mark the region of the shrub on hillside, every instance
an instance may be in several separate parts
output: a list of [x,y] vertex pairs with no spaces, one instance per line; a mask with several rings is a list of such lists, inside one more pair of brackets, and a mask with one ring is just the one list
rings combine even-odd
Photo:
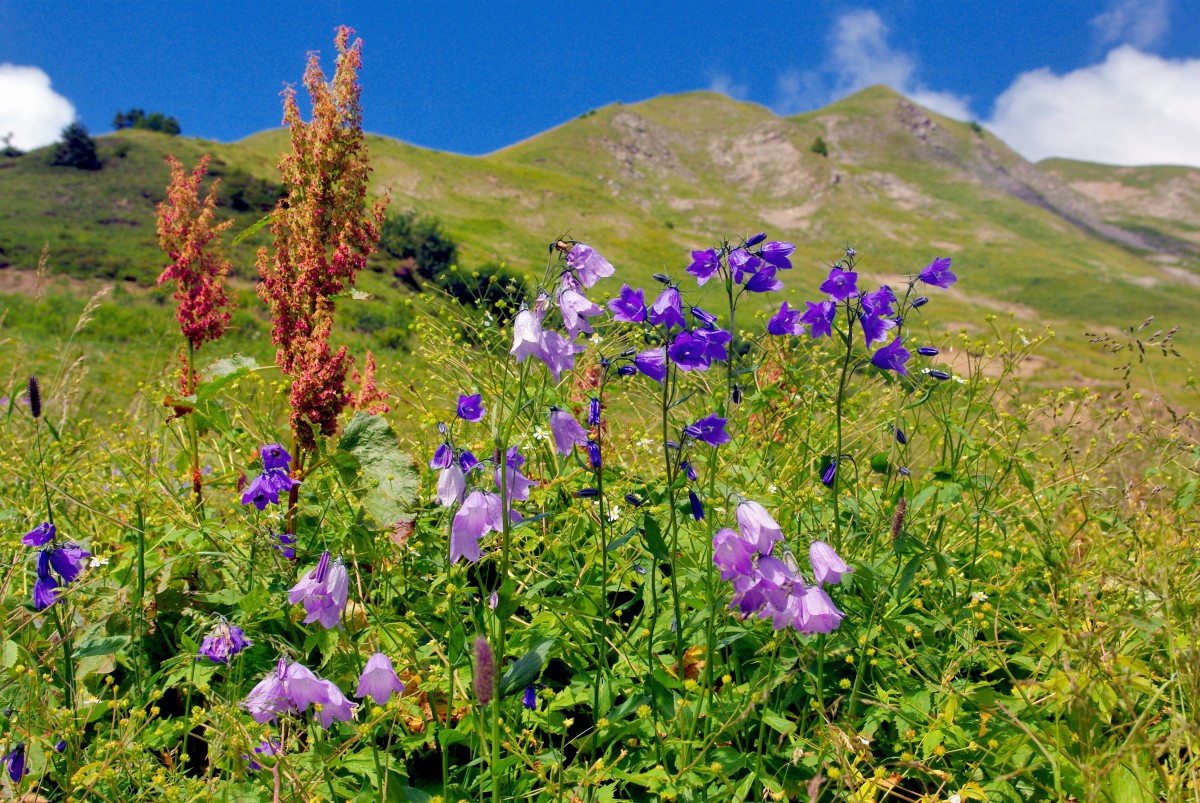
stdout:
[[99,170],[102,165],[97,155],[95,142],[81,123],[73,122],[62,130],[61,139],[50,155],[50,165],[55,166],[63,166],[86,170]]
[[433,217],[421,217],[413,210],[389,217],[382,224],[380,236],[380,249],[404,263],[396,271],[396,275],[415,289],[421,289],[422,284],[438,282],[457,260],[457,244],[442,230],[440,221]]
[[167,116],[160,112],[154,112],[148,115],[142,109],[134,108],[127,112],[118,111],[113,122],[114,129],[130,128],[154,131],[174,136],[181,133],[181,127],[176,117]]

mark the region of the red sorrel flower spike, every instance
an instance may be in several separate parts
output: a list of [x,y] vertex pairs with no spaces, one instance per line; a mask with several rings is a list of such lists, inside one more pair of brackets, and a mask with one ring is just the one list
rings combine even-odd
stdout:
[[[291,149],[278,164],[287,194],[277,205],[272,220],[273,249],[261,248],[256,261],[262,279],[257,292],[271,310],[277,365],[293,379],[291,427],[301,448],[315,449],[317,432],[327,436],[336,433],[338,414],[351,402],[374,412],[385,410],[384,394],[374,386],[374,360],[368,357],[361,378],[354,368],[354,360],[344,347],[335,350],[328,345],[335,296],[352,286],[378,241],[387,197],[368,207],[366,201],[370,169],[361,124],[360,89],[361,39],[349,44],[350,28],[341,27],[335,39],[339,55],[332,81],[327,82],[316,53],[310,54],[303,82],[312,101],[312,121],[303,121],[293,88],[284,91],[284,121],[291,129]],[[347,376],[358,380],[362,389],[358,395],[346,389]]]
[[[171,170],[171,180],[167,187],[167,200],[159,205],[157,211],[157,230],[160,246],[171,261],[158,278],[158,285],[174,279],[178,283],[174,298],[178,302],[177,317],[182,333],[194,348],[222,337],[228,327],[233,304],[226,293],[225,280],[231,265],[221,252],[220,234],[232,225],[232,219],[214,226],[217,182],[213,184],[202,202],[199,195],[200,184],[207,171],[209,158],[206,154],[189,174],[174,156],[168,155],[167,160]],[[183,391],[191,392],[192,377],[185,375]]]

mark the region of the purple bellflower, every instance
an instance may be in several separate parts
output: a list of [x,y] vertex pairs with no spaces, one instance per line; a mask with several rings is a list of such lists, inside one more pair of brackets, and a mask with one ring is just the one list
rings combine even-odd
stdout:
[[713,537],[713,562],[720,570],[721,581],[728,581],[737,577],[751,574],[754,567],[753,558],[756,550],[754,545],[744,540],[733,529],[725,528],[718,531]]
[[815,580],[818,585],[827,583],[832,584],[838,584],[842,576],[853,571],[842,559],[830,545],[822,541],[815,541],[811,543],[809,551],[810,561]]
[[25,747],[23,743],[17,743],[8,754],[4,756],[3,760],[7,767],[7,772],[11,781],[15,784],[19,783],[27,773]]
[[832,334],[832,323],[836,315],[836,304],[830,300],[820,302],[806,302],[807,310],[800,316],[800,322],[809,326],[811,337],[815,339]]
[[587,419],[587,423],[589,427],[594,427],[599,425],[601,421],[602,405],[599,397],[591,397],[589,400],[589,405]]
[[714,414],[701,419],[685,429],[685,434],[694,439],[715,447],[730,442],[731,436],[725,428],[728,419],[719,417]]
[[888,332],[896,327],[896,321],[890,318],[877,316],[873,314],[865,314],[860,318],[865,342],[868,347],[879,342],[885,342],[888,338]]
[[765,266],[751,277],[745,284],[745,289],[750,292],[761,293],[780,291],[783,287],[783,283],[775,275],[777,269],[773,266]]
[[436,450],[434,455],[429,464],[430,469],[444,469],[448,467],[452,464],[454,457],[452,448],[448,442],[443,442]]
[[550,428],[558,452],[565,456],[570,454],[575,445],[586,446],[588,442],[588,434],[570,413],[565,410],[552,406],[550,413]]
[[668,330],[677,326],[686,330],[686,323],[682,310],[682,303],[679,291],[674,287],[668,287],[661,292],[648,312],[648,319],[651,324],[664,326]]
[[469,450],[463,450],[459,455],[458,461],[461,469],[465,474],[469,472],[479,464],[479,460]]
[[935,258],[918,276],[918,280],[927,284],[946,289],[956,282],[957,278],[955,274],[950,271],[951,258]]
[[201,656],[207,657],[213,663],[229,664],[230,659],[254,644],[245,637],[244,633],[240,628],[221,619],[203,640],[196,660],[201,660]]
[[580,332],[590,333],[594,331],[587,318],[602,314],[603,309],[580,293],[570,288],[563,288],[558,295],[558,301],[566,330],[570,339],[574,339]]
[[857,278],[857,273],[852,271],[846,271],[835,266],[830,272],[827,279],[819,288],[823,292],[827,293],[834,302],[843,302],[858,295],[856,286]]
[[743,249],[737,249],[729,253],[728,261],[733,274],[734,283],[742,284],[746,274],[755,274],[763,264],[762,260],[752,255]]
[[451,463],[451,465],[443,469],[439,476],[437,486],[437,498],[440,505],[448,507],[462,502],[466,488],[465,474],[458,463]]
[[[450,552],[451,564],[462,558],[473,563],[478,562],[482,557],[479,542],[486,533],[502,531],[502,501],[499,495],[475,490],[469,494],[456,514],[451,527]],[[515,511],[511,511],[512,516],[517,517]]]
[[596,471],[602,470],[602,456],[599,444],[595,441],[589,439],[586,444],[586,447],[591,467]]
[[531,684],[526,686],[523,694],[522,703],[525,708],[530,711],[536,711],[537,707],[537,691],[535,685]]
[[695,521],[702,521],[705,517],[705,511],[701,500],[694,490],[689,489],[689,502],[692,516]]
[[906,364],[911,355],[909,351],[902,346],[902,337],[898,335],[891,343],[877,350],[871,357],[872,364],[882,370],[891,370],[903,375],[908,375]]
[[720,261],[715,249],[695,250],[691,252],[692,261],[686,269],[686,272],[695,277],[698,285],[702,286],[720,269]]
[[265,444],[260,450],[264,471],[281,470],[287,473],[290,469],[291,456],[281,444]]
[[612,276],[615,272],[615,268],[603,257],[588,245],[581,243],[576,243],[571,249],[567,257],[568,268],[572,270],[580,283],[586,288],[590,288],[601,278]]
[[623,285],[617,298],[610,300],[607,305],[615,320],[630,323],[640,323],[646,320],[647,310],[644,299],[643,289],[633,289],[627,285]]
[[56,528],[54,524],[48,522],[44,522],[27,533],[22,539],[22,544],[29,546],[40,546],[44,545],[53,539],[56,534]]
[[273,537],[279,542],[273,545],[273,549],[279,551],[284,559],[291,561],[296,559],[295,545],[297,541],[295,534],[286,533],[278,533]]
[[634,364],[639,372],[661,384],[665,381],[667,373],[665,349],[661,347],[654,349],[650,349],[637,354],[634,360]]
[[716,316],[697,306],[691,306],[690,311],[694,319],[701,325],[710,330],[714,328],[717,322]]
[[768,321],[768,333],[774,336],[799,335],[804,333],[803,325],[800,320],[802,312],[798,309],[789,309],[788,302],[784,301],[778,312]]
[[821,474],[820,479],[821,483],[827,487],[833,487],[836,481],[838,465],[838,459],[832,458]]
[[460,395],[458,401],[456,411],[457,417],[468,422],[478,422],[486,415],[486,408],[482,405],[481,394],[472,394],[470,395]]
[[[282,747],[280,743],[277,739],[272,738],[268,740],[260,740],[260,744],[253,749],[254,756],[261,757],[275,756],[282,753]],[[257,772],[263,770],[263,765],[253,758],[248,755],[243,754],[242,758],[248,761],[248,768],[252,771]]]
[[299,481],[289,476],[285,469],[268,469],[254,479],[247,487],[242,497],[242,504],[247,505],[252,504],[260,511],[264,510],[268,504],[279,504],[279,494],[290,492],[292,488],[300,485]]
[[348,595],[348,573],[341,559],[331,560],[330,554],[327,550],[322,553],[318,566],[305,575],[289,592],[289,600],[291,604],[302,603],[307,613],[304,623],[309,624],[318,620],[326,629],[341,628],[340,617],[346,606]]
[[762,555],[770,555],[775,543],[783,540],[783,534],[780,526],[762,505],[752,500],[744,500],[737,506],[736,515],[739,529],[744,539],[755,546]]
[[896,296],[888,285],[882,285],[877,290],[863,294],[861,298],[862,307],[868,314],[880,317],[894,315],[894,306],[897,302]]
[[393,693],[403,693],[406,687],[399,679],[388,656],[381,652],[377,652],[369,659],[360,677],[355,696],[360,699],[369,696],[380,706],[385,705],[390,699]]
[[785,241],[770,241],[763,245],[761,251],[762,260],[779,269],[791,269],[792,265],[789,258],[795,252],[795,244]]

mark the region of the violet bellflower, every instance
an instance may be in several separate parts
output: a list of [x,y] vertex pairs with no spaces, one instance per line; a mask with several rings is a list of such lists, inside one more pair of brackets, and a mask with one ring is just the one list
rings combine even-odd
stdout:
[[509,353],[516,357],[518,363],[522,362],[529,356],[535,356],[542,360],[543,351],[541,317],[531,310],[527,308],[520,310],[513,319],[513,344]]
[[281,658],[276,667],[252,689],[241,704],[258,724],[276,720],[281,714],[302,713],[314,704],[322,705],[322,710],[316,713],[316,719],[327,729],[334,719],[347,721],[353,718],[354,706],[332,682],[322,679],[301,664]]
[[321,703],[321,709],[314,712],[314,718],[323,728],[328,729],[332,726],[333,721],[350,721],[354,719],[357,705],[347,698],[337,685],[327,679],[321,681],[325,694],[325,699]]
[[586,350],[586,346],[574,343],[553,330],[543,330],[541,334],[542,340],[541,354],[536,355],[551,372],[556,382],[560,379],[563,371],[573,369],[575,365],[575,356],[579,353]]
[[820,587],[805,588],[801,603],[801,615],[799,625],[796,629],[803,633],[828,635],[834,632],[839,626],[845,614],[837,608],[830,596]]
[[838,458],[832,458],[822,471],[820,478],[821,483],[827,487],[833,487],[836,481],[838,465]]
[[675,327],[686,329],[686,323],[682,310],[682,301],[677,287],[667,287],[661,292],[648,312],[648,321],[655,325],[661,325],[668,330]]
[[779,269],[791,269],[792,265],[789,257],[795,252],[795,244],[785,241],[771,241],[764,244],[760,251],[762,259],[769,264]]
[[523,694],[522,703],[525,708],[530,711],[536,711],[537,707],[537,692],[536,688],[532,683],[526,686]]
[[693,337],[704,344],[705,356],[711,361],[723,361],[728,360],[729,356],[726,346],[732,341],[732,334],[726,330],[714,328],[715,329],[698,329],[693,332]]
[[201,656],[206,657],[213,663],[229,664],[230,659],[249,647],[253,646],[253,642],[246,638],[242,629],[221,619],[203,640],[196,660],[201,660]]
[[255,478],[246,488],[242,498],[242,504],[247,505],[252,504],[260,511],[264,510],[268,504],[279,504],[279,497],[281,493],[289,493],[293,487],[300,485],[299,481],[289,476],[286,468],[273,468],[266,470]]
[[279,542],[272,545],[272,548],[280,552],[284,559],[291,561],[296,559],[295,545],[297,541],[296,535],[289,533],[278,533],[272,537]]
[[37,562],[36,578],[33,590],[33,599],[35,610],[40,611],[45,609],[56,602],[59,594],[59,585],[50,570],[49,553],[46,549],[38,553]]
[[590,464],[593,470],[599,471],[603,468],[601,450],[599,444],[595,441],[589,439],[586,444]]
[[43,522],[23,536],[22,540],[22,544],[28,546],[41,546],[52,540],[56,534],[56,528],[54,524],[47,522]]
[[520,473],[520,468],[525,464],[525,459],[520,453],[516,445],[507,451],[504,462],[507,474],[503,477],[499,465],[494,471],[494,478],[497,490],[505,489],[511,507],[512,500],[523,501],[528,501],[530,489],[539,484]]
[[260,450],[264,471],[277,470],[281,470],[287,473],[290,469],[291,456],[280,443],[263,445]]
[[783,283],[775,275],[777,269],[773,266],[765,266],[745,282],[745,289],[750,292],[761,293],[780,291],[783,287]]
[[950,271],[951,258],[935,258],[933,262],[924,268],[918,276],[918,280],[927,284],[946,289],[956,282],[957,278],[955,274]]
[[902,336],[898,335],[891,343],[877,350],[871,357],[871,361],[874,366],[882,370],[891,370],[903,375],[908,375],[906,364],[911,355],[909,351],[902,346]]
[[647,310],[644,299],[644,293],[642,289],[633,289],[626,284],[622,286],[618,297],[609,301],[607,306],[616,321],[631,323],[640,323],[646,320]]
[[83,570],[83,559],[91,556],[91,553],[85,550],[77,544],[69,542],[58,548],[49,551],[49,564],[62,580],[64,585],[71,585]]
[[390,699],[393,693],[399,694],[404,692],[406,686],[400,681],[389,657],[381,652],[377,652],[368,660],[359,680],[355,696],[360,699],[369,696],[380,706],[385,705]]
[[728,419],[719,417],[714,414],[701,419],[685,429],[685,434],[694,439],[714,447],[731,441],[731,436],[725,428]]
[[306,574],[289,592],[289,600],[291,604],[303,604],[307,614],[304,623],[308,624],[318,621],[327,629],[341,628],[340,617],[346,606],[348,595],[348,573],[341,559],[331,560],[330,554],[327,550],[322,553],[318,566]]
[[895,311],[894,306],[897,302],[896,296],[888,285],[881,285],[877,290],[863,294],[861,300],[863,310],[871,315],[880,317],[894,315]]
[[860,320],[865,342],[868,347],[879,342],[885,342],[888,338],[888,332],[896,327],[896,320],[867,313],[861,316]]
[[852,271],[846,271],[838,267],[833,267],[830,272],[827,279],[819,288],[823,292],[827,293],[834,302],[843,302],[858,295],[856,286],[857,278],[857,273]]
[[800,335],[804,333],[803,325],[800,321],[802,312],[798,309],[790,309],[788,304],[785,300],[778,312],[768,321],[768,333],[775,336]]
[[699,286],[703,286],[720,268],[720,260],[715,250],[710,248],[706,250],[695,250],[691,252],[692,261],[686,269],[687,273],[695,277]]
[[437,448],[434,455],[430,461],[429,466],[432,469],[444,469],[448,467],[452,464],[454,457],[453,450],[449,442],[443,442]]
[[437,498],[440,505],[448,507],[462,502],[466,488],[465,475],[459,464],[456,462],[443,469],[439,475],[437,486]]
[[692,516],[695,521],[702,521],[705,517],[705,512],[703,504],[699,497],[694,490],[689,489],[689,502]]
[[590,288],[601,278],[612,276],[615,272],[615,268],[603,257],[588,245],[576,242],[569,252],[567,258],[567,265],[574,273],[579,282],[586,288]]
[[739,575],[749,575],[753,570],[754,564],[755,546],[741,538],[736,531],[724,527],[713,536],[713,562],[720,570],[720,580],[728,581]]
[[744,500],[737,505],[736,514],[739,530],[746,541],[754,545],[759,552],[764,555],[770,555],[775,543],[783,540],[783,534],[780,526],[762,505],[752,500]]
[[[478,562],[483,556],[479,543],[483,536],[489,532],[501,532],[503,522],[502,501],[499,495],[485,493],[476,489],[468,495],[457,512],[452,523],[450,545],[450,560],[452,564],[463,558],[472,563]],[[516,513],[512,510],[511,515],[516,518]]]
[[763,265],[762,260],[743,249],[735,249],[728,255],[728,262],[733,274],[733,281],[737,284],[742,284],[746,274],[754,275]]
[[469,395],[459,395],[456,411],[457,417],[468,422],[478,422],[486,415],[486,408],[483,406],[481,394],[473,394]]
[[703,371],[708,369],[711,365],[711,360],[708,356],[708,345],[706,341],[695,336],[690,332],[683,330],[678,332],[667,351],[668,356],[672,362],[679,366],[680,370],[687,371],[698,370]]
[[558,301],[566,330],[570,339],[574,339],[580,332],[593,333],[594,331],[587,318],[602,314],[602,308],[572,288],[562,288],[558,294]]
[[464,474],[468,473],[474,468],[479,465],[479,461],[469,450],[463,450],[459,455],[458,462]]
[[815,339],[832,334],[832,323],[836,315],[836,304],[831,301],[823,301],[819,302],[806,302],[807,310],[800,316],[800,322],[809,326],[810,330],[810,336]]
[[718,319],[716,316],[697,306],[691,306],[690,311],[694,319],[703,327],[710,330],[714,329]]
[[642,351],[634,357],[634,365],[639,372],[657,382],[661,385],[667,376],[666,351],[663,347]]
[[17,743],[8,754],[4,755],[3,762],[6,764],[7,772],[11,781],[15,784],[19,783],[27,773],[25,747],[23,743]]
[[[268,740],[260,740],[260,744],[252,750],[256,757],[267,757],[279,755],[283,752],[281,743],[276,739],[272,738]],[[249,755],[243,754],[242,758],[248,761],[248,769],[255,772],[263,770],[263,765]]]
[[842,559],[829,544],[819,540],[811,543],[809,551],[810,561],[815,581],[819,585],[827,583],[832,584],[838,584],[842,576],[853,571]]
[[588,442],[588,434],[570,413],[565,410],[555,407],[551,407],[550,414],[550,428],[558,452],[564,456],[569,455],[575,446],[586,446]]

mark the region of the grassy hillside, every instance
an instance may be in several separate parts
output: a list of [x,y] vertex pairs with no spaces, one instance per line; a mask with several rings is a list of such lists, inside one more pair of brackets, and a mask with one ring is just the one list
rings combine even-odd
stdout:
[[[797,243],[796,266],[783,297],[795,304],[815,294],[826,262],[851,243],[864,255],[862,267],[872,281],[894,281],[938,255],[952,256],[962,281],[950,301],[950,321],[977,327],[985,313],[1014,314],[1027,327],[1053,326],[1059,335],[1038,376],[1048,382],[1114,383],[1110,361],[1098,361],[1084,331],[1119,330],[1152,315],[1168,326],[1194,319],[1200,310],[1200,239],[1193,212],[1200,204],[1200,172],[1181,168],[1118,168],[1056,160],[1033,166],[988,133],[926,111],[885,88],[874,87],[815,112],[782,119],[763,107],[703,91],[609,106],[483,158],[433,152],[383,137],[369,138],[377,193],[390,187],[393,207],[437,216],[459,244],[464,269],[497,259],[540,274],[547,242],[564,232],[593,243],[619,267],[622,280],[645,284],[654,271],[682,272],[688,249],[764,229]],[[277,156],[287,145],[281,129],[226,145],[129,130],[99,139],[105,169],[93,173],[48,166],[40,151],[0,164],[0,306],[11,309],[8,325],[23,342],[35,335],[23,322],[31,269],[44,242],[50,244],[50,270],[91,281],[58,292],[86,295],[103,279],[127,284],[122,303],[145,312],[124,338],[141,349],[172,333],[167,295],[147,289],[163,263],[155,242],[153,211],[168,176],[162,158],[170,151],[189,164],[209,152],[223,181],[223,211],[236,217],[235,232],[261,217],[265,203],[234,211],[234,190],[258,202],[269,201]],[[254,251],[264,233],[231,250],[247,306],[232,346],[261,349],[262,320],[251,295]],[[381,257],[363,282],[387,310],[365,315],[395,332],[403,317],[397,306],[406,292]],[[1184,328],[1176,337],[1184,356],[1200,355],[1200,337]],[[1173,360],[1158,375],[1175,384],[1192,370],[1186,362]],[[380,326],[349,325],[347,337],[369,343]],[[828,144],[827,157],[811,149],[818,136]],[[776,307],[782,298],[768,298],[761,308]]]

